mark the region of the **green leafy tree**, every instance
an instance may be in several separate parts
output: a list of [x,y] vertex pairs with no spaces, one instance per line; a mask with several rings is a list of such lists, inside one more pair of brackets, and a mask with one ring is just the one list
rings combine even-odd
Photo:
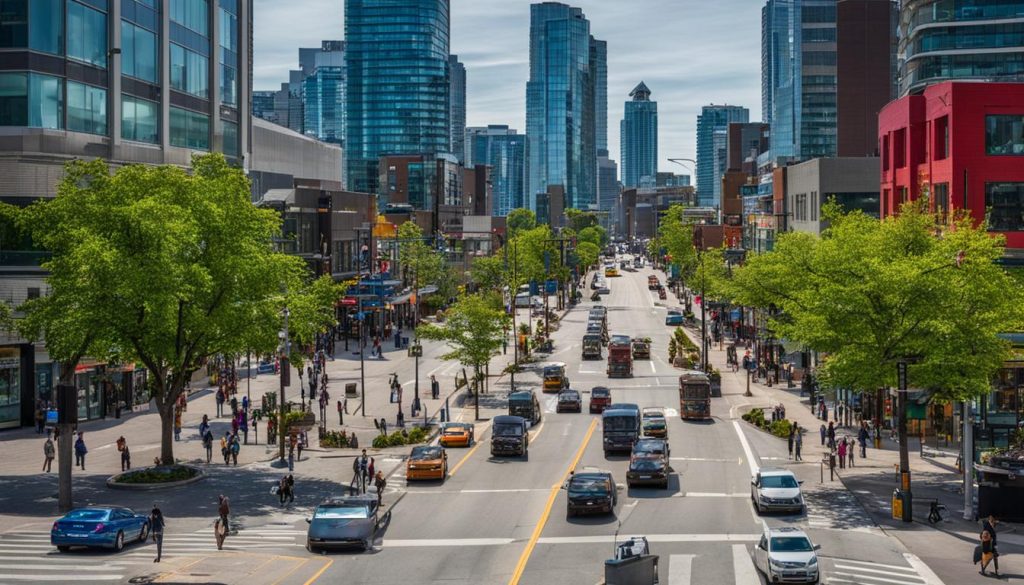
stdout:
[[586,228],[598,226],[598,219],[596,213],[589,211],[584,211],[573,208],[565,209],[565,214],[567,221],[567,227],[578,233]]
[[[878,221],[859,212],[842,213],[834,203],[823,205],[822,216],[831,226],[819,237],[798,232],[780,235],[772,252],[751,257],[743,267],[735,270],[731,290],[736,300],[746,305],[777,308],[770,325],[779,337],[796,341],[827,355],[819,377],[832,386],[869,390],[895,386],[898,362],[910,360],[909,377],[911,385],[934,390],[938,400],[960,400],[987,393],[991,379],[1008,355],[1008,346],[996,334],[1019,327],[1021,320],[1021,290],[996,262],[1002,254],[1003,243],[965,216],[956,217],[949,229],[937,230],[937,218],[918,204],[906,204],[897,216]],[[899,414],[901,462],[906,470],[907,452],[905,412]]]
[[597,225],[587,227],[579,231],[577,235],[577,241],[580,242],[586,241],[592,243],[600,249],[604,247],[608,244],[609,238],[607,232],[602,226]]
[[411,285],[415,274],[420,286],[429,285],[438,285],[446,276],[447,265],[443,253],[435,249],[425,238],[422,230],[415,222],[407,221],[398,227],[399,249],[399,258],[400,264],[404,271],[405,280]]
[[488,290],[496,290],[506,285],[506,280],[510,274],[506,269],[506,262],[504,255],[506,248],[498,251],[495,255],[475,258],[470,267],[471,278],[481,289]]
[[[419,334],[422,338],[443,341],[449,346],[450,351],[442,355],[442,359],[457,361],[464,366],[472,368],[475,374],[475,379],[480,379],[481,373],[490,360],[502,347],[509,321],[502,307],[502,300],[498,294],[463,295],[447,312],[444,325],[423,325],[419,330]],[[479,390],[476,405],[479,418]]]
[[587,268],[597,263],[600,253],[600,247],[589,241],[581,241],[577,244],[575,252],[580,262],[581,273],[585,272]]
[[657,235],[651,242],[649,246],[653,257],[659,257],[660,250],[664,249],[666,255],[670,258],[669,264],[676,265],[682,274],[690,274],[694,268],[697,260],[696,251],[693,244],[693,227],[691,223],[683,219],[684,204],[673,204],[660,220]]
[[285,303],[289,311],[289,336],[291,343],[290,362],[298,369],[301,380],[305,360],[311,358],[318,335],[325,333],[336,324],[336,302],[345,295],[346,285],[335,282],[329,274],[301,283],[298,289],[287,293],[285,299]]
[[531,210],[523,208],[518,208],[510,211],[506,217],[506,227],[508,235],[510,239],[516,236],[519,232],[531,230],[538,226],[535,212]]
[[162,426],[160,459],[165,463],[174,463],[172,434],[174,406],[193,373],[215,355],[236,355],[250,349],[267,352],[275,348],[287,291],[300,290],[305,269],[301,259],[274,251],[271,240],[279,234],[280,219],[273,210],[255,208],[251,203],[249,182],[240,169],[229,166],[220,154],[193,157],[191,173],[174,166],[124,166],[112,175],[103,161],[69,163],[55,199],[41,201],[26,208],[18,220],[36,244],[54,253],[46,265],[51,294],[25,304],[26,332],[41,334],[57,359],[73,359],[86,355],[114,361],[141,361],[149,372],[151,386]]

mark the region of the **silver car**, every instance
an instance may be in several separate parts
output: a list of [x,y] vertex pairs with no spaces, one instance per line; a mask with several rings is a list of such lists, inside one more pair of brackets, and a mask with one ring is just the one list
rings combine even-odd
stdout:
[[765,574],[768,583],[804,583],[817,584],[819,580],[818,560],[815,551],[821,547],[812,544],[805,532],[794,527],[783,527],[779,528],[766,528],[753,553],[754,563],[758,570]]
[[802,481],[797,480],[792,471],[780,468],[762,468],[751,478],[751,498],[759,513],[778,510],[785,511],[802,512],[804,504],[800,488]]
[[361,495],[331,498],[318,505],[314,511],[312,518],[306,518],[309,525],[307,536],[307,549],[312,552],[328,548],[361,548],[366,551],[372,549],[375,536],[380,524],[379,509],[376,495],[365,494]]

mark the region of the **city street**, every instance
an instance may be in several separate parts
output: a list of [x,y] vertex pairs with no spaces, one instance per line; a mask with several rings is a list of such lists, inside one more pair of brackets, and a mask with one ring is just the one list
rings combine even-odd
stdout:
[[[745,398],[740,374],[724,373],[722,398],[713,398],[711,423],[683,422],[678,416],[677,370],[667,363],[666,343],[673,328],[664,326],[665,310],[673,301],[660,302],[645,286],[649,268],[610,279],[611,293],[603,297],[611,333],[652,337],[652,360],[636,360],[633,378],[608,380],[603,361],[581,361],[579,341],[585,328],[589,301],[569,311],[555,334],[554,352],[516,376],[517,389],[536,389],[545,413],[542,422],[532,429],[529,459],[489,457],[489,419],[505,412],[509,377],[492,377],[490,394],[483,396],[474,447],[449,449],[449,476],[445,482],[406,483],[403,470],[407,447],[370,451],[389,478],[383,503],[390,512],[370,553],[309,554],[305,549],[305,519],[321,498],[342,493],[351,476],[352,450],[308,449],[296,467],[296,503],[282,508],[270,491],[283,472],[272,466],[274,447],[247,446],[238,468],[203,464],[210,477],[190,486],[153,492],[113,491],[105,487],[105,478],[116,471],[116,451],[104,444],[122,433],[140,447],[156,443],[155,414],[143,414],[125,420],[91,423],[103,430],[85,431],[92,440],[89,473],[75,472],[75,502],[118,504],[145,511],[156,502],[168,517],[163,563],[153,565],[153,543],[129,546],[122,553],[96,552],[57,553],[48,543],[48,529],[54,518],[55,475],[41,476],[35,467],[41,441],[32,433],[3,435],[5,452],[18,454],[0,492],[4,531],[0,538],[0,582],[58,582],[69,579],[116,584],[139,576],[169,582],[290,583],[333,582],[557,583],[591,585],[603,579],[603,561],[611,556],[616,535],[646,535],[659,561],[660,580],[675,585],[761,582],[749,555],[765,523],[771,526],[793,525],[805,529],[820,549],[823,583],[940,584],[936,577],[895,539],[883,533],[839,481],[819,483],[819,462],[812,457],[797,465],[787,460],[785,443],[740,422],[739,415],[761,399]],[[625,488],[627,456],[603,456],[598,415],[555,412],[555,395],[540,393],[539,368],[549,362],[563,362],[572,387],[581,391],[585,404],[594,385],[610,386],[613,401],[666,408],[674,472],[668,490]],[[619,496],[614,516],[565,517],[565,492],[559,488],[570,470],[589,466],[611,470],[618,484]],[[755,468],[789,466],[803,481],[808,514],[758,516],[750,502],[750,477]],[[413,360],[393,351],[385,359],[367,361],[369,414],[394,419],[385,391],[387,375],[396,371],[410,397]],[[240,530],[217,552],[212,533],[217,494],[229,494]],[[181,458],[198,458],[201,452],[193,427],[202,413],[214,411],[209,393],[190,402],[184,441],[175,446]],[[451,392],[455,365],[437,361],[442,347],[427,346],[420,374],[438,373],[445,394]],[[358,358],[340,355],[329,367],[332,395],[339,396],[344,383],[358,374]],[[366,445],[374,432],[368,418],[350,414],[345,422],[357,424]],[[472,401],[453,400],[455,419],[473,420]],[[252,383],[260,392],[276,383],[277,377],[263,375]],[[441,401],[427,401],[431,417]],[[429,385],[421,379],[421,395],[429,395]],[[329,424],[336,429],[336,412],[330,412]]]

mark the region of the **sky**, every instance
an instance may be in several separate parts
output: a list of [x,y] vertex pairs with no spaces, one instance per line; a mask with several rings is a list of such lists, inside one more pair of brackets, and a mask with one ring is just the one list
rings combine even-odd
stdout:
[[[591,24],[591,34],[608,42],[608,140],[612,158],[619,161],[619,126],[628,92],[643,80],[652,91],[651,99],[658,102],[659,124],[659,170],[693,174],[693,169],[668,162],[667,158],[695,158],[695,129],[700,107],[711,103],[747,106],[751,121],[760,120],[760,28],[761,0],[577,0],[568,4],[581,7]],[[506,124],[525,133],[525,88],[529,73],[529,0],[451,0],[451,52],[458,55],[467,68],[467,126]],[[344,0],[254,0],[254,89],[278,89],[298,63],[298,47],[318,47],[321,40],[344,39]]]

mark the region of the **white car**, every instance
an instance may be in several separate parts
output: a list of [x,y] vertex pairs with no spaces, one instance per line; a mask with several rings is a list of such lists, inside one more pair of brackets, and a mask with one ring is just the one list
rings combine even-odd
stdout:
[[762,468],[751,478],[751,498],[759,513],[776,510],[802,512],[804,504],[800,488],[802,482],[797,479],[791,470],[779,468]]
[[819,580],[818,560],[815,552],[821,546],[812,544],[805,532],[794,527],[782,527],[778,528],[766,528],[760,540],[755,546],[753,553],[754,563],[758,570],[765,574],[768,583],[802,583],[817,584]]
[[605,280],[599,280],[598,283],[597,289],[598,294],[610,294],[610,290],[608,282]]

